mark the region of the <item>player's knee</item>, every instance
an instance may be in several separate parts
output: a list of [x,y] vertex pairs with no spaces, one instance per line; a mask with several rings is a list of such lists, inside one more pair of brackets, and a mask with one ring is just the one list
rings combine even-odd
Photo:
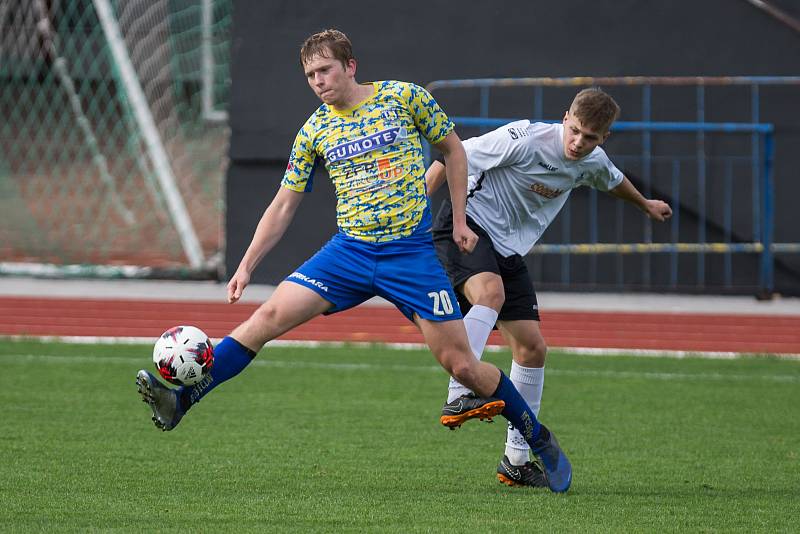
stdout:
[[276,307],[268,302],[258,308],[251,317],[251,321],[260,327],[265,328],[278,322],[278,311]]
[[502,280],[499,276],[487,273],[482,273],[470,279],[464,285],[463,290],[471,304],[487,306],[499,312],[503,305],[505,300],[505,294]]
[[484,296],[485,306],[489,307],[499,312],[502,308],[505,300],[505,295],[502,287],[498,290],[496,289],[489,292]]
[[454,378],[465,386],[470,387],[475,382],[477,371],[477,360],[468,358],[461,357],[454,360],[450,365],[448,371]]
[[517,358],[517,363],[525,367],[543,367],[545,363],[548,348],[544,339],[540,337],[539,339],[522,346]]
[[491,285],[482,287],[479,291],[473,292],[471,303],[474,305],[482,305],[493,309],[499,312],[503,305],[505,300],[505,294],[502,285]]

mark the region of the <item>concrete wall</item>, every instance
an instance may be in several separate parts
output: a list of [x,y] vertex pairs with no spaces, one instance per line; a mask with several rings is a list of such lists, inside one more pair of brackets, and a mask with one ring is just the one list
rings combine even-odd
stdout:
[[[227,271],[231,275],[250,240],[257,221],[280,183],[294,134],[319,103],[303,78],[298,57],[299,46],[307,35],[328,27],[340,28],[351,37],[359,63],[358,80],[401,79],[424,85],[437,79],[526,76],[653,76],[800,75],[800,34],[744,1],[728,0],[689,1],[619,0],[612,2],[573,0],[565,2],[525,1],[436,1],[387,5],[359,0],[317,2],[237,0],[235,8],[232,77],[230,169],[227,190]],[[776,241],[800,242],[800,225],[796,224],[794,201],[800,190],[791,156],[800,139],[800,108],[797,88],[778,88],[762,93],[762,120],[776,123]],[[308,195],[285,239],[255,273],[255,282],[276,283],[335,233],[333,190],[323,172],[315,180],[315,191]],[[749,121],[748,95],[724,89],[708,96],[708,120]],[[678,96],[654,105],[653,120],[694,120],[693,100]],[[492,102],[492,115],[532,117],[531,93],[517,92]],[[779,291],[799,293],[800,257],[783,256],[776,272]],[[443,91],[437,97],[450,115],[477,114],[477,96]],[[540,285],[560,288],[561,259],[546,258],[534,264]],[[640,120],[641,108],[637,91],[608,88],[623,105],[623,120]],[[584,281],[574,287],[597,288],[618,277],[619,259],[600,258],[600,279]],[[575,90],[548,92],[543,118],[558,119]],[[641,258],[624,258],[631,274],[631,288],[636,288]],[[755,266],[753,258],[737,258],[741,275],[749,279]],[[694,259],[686,257],[681,277],[691,280],[697,275]],[[653,279],[664,279],[663,257],[653,256]],[[717,258],[711,258],[705,277],[710,283],[721,267]],[[797,17],[800,10],[791,2],[781,6]],[[573,258],[572,267],[593,260]],[[603,210],[618,209],[604,200]],[[638,225],[634,215],[625,219]]]

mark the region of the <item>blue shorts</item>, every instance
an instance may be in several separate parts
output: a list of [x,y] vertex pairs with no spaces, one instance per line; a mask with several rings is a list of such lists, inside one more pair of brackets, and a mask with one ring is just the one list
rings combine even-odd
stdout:
[[462,318],[455,293],[437,257],[430,232],[420,232],[409,237],[383,243],[366,242],[338,233],[315,254],[285,280],[310,288],[334,305],[327,314],[349,309],[375,296],[380,296],[392,303],[411,321],[415,313],[425,319],[436,321],[448,321]]

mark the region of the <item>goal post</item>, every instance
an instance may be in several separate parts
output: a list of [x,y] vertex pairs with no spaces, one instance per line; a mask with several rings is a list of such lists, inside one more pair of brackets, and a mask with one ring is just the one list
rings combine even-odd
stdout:
[[198,238],[182,197],[178,190],[169,160],[132,64],[109,0],[93,0],[95,8],[117,70],[121,79],[122,90],[129,101],[138,127],[141,131],[156,174],[185,253],[192,268],[199,269],[203,262],[203,254]]

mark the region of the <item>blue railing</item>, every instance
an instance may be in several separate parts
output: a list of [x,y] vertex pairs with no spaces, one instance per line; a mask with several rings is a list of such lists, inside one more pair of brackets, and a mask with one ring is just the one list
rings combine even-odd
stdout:
[[[774,252],[800,252],[800,243],[773,243],[773,202],[772,163],[774,155],[773,124],[732,123],[632,122],[619,121],[613,125],[612,132],[634,132],[639,131],[692,133],[697,132],[754,133],[763,137],[763,155],[759,152],[748,157],[729,156],[722,159],[726,170],[723,178],[730,185],[734,162],[748,163],[754,159],[758,162],[758,172],[753,176],[759,195],[752,196],[754,219],[760,223],[753,228],[752,242],[736,243],[730,242],[733,204],[728,196],[723,202],[723,232],[726,242],[706,242],[706,224],[698,224],[697,243],[679,242],[680,210],[676,209],[671,222],[671,242],[653,243],[649,220],[647,220],[644,243],[598,243],[596,232],[589,236],[589,243],[569,244],[571,231],[568,204],[562,229],[562,244],[537,244],[531,252],[541,254],[635,254],[670,253],[670,286],[678,288],[678,269],[677,256],[680,252],[697,254],[697,286],[701,286],[705,276],[705,253],[719,253],[727,255],[723,276],[726,285],[731,285],[732,273],[730,253],[760,254],[758,289],[766,294],[772,292],[774,285]],[[693,157],[647,155],[638,157],[644,169],[644,158],[649,166],[656,160],[668,161],[672,168],[670,194],[674,206],[679,206],[681,201],[680,183],[682,162],[691,161]],[[460,127],[495,128],[519,119],[505,118],[452,117],[453,121]],[[698,216],[701,221],[706,220],[705,180],[698,182]],[[561,265],[561,283],[570,283],[570,268],[568,258]],[[590,219],[596,223],[589,228],[597,229],[596,202],[594,198],[590,204]],[[698,163],[701,175],[705,177],[705,167],[709,158],[704,156]],[[618,161],[630,161],[638,156],[611,157]],[[728,185],[723,190],[729,195],[733,188]],[[649,266],[644,266],[643,272],[648,278]],[[618,285],[623,285],[622,280],[618,280]]]
[[[670,254],[669,285],[678,289],[678,254],[691,253],[697,255],[695,287],[702,289],[706,275],[706,253],[724,254],[723,279],[726,286],[733,286],[732,254],[759,254],[757,292],[768,296],[774,289],[774,253],[800,253],[800,243],[774,243],[774,189],[773,184],[774,126],[760,121],[760,86],[765,85],[800,85],[800,77],[627,77],[623,78],[531,78],[444,80],[432,82],[426,87],[432,92],[447,89],[479,89],[479,116],[458,116],[453,118],[459,128],[475,128],[481,133],[517,119],[489,117],[492,89],[529,86],[533,88],[533,120],[540,120],[544,113],[544,89],[549,87],[614,86],[641,86],[641,121],[616,122],[611,130],[618,132],[639,132],[640,153],[635,156],[621,156],[612,152],[612,159],[619,164],[635,161],[640,168],[644,195],[650,196],[654,164],[667,164],[670,175],[669,193],[675,207],[682,203],[680,182],[688,167],[694,167],[696,186],[698,220],[696,242],[680,242],[680,210],[676,210],[671,222],[668,242],[654,243],[651,221],[645,221],[643,243],[623,243],[619,234],[616,243],[599,243],[595,225],[591,225],[587,243],[570,243],[569,203],[565,207],[560,244],[537,244],[533,253],[561,255],[561,284],[570,283],[570,255],[615,253],[620,258],[627,254],[643,254],[642,285],[650,284],[650,253]],[[709,177],[709,166],[716,159],[707,155],[707,134],[737,134],[750,136],[749,147],[734,155],[716,158],[723,167],[718,178],[724,181],[721,196],[712,207],[716,209],[722,204],[721,228],[722,240],[709,243],[706,225],[709,207],[706,193]],[[707,122],[705,99],[707,86],[740,85],[750,87],[750,122]],[[653,99],[652,86],[694,86],[695,122],[652,122]],[[734,238],[733,221],[732,183],[734,171],[749,167],[752,222],[746,239]],[[653,134],[672,133],[694,134],[694,152],[692,156],[654,154]],[[598,220],[593,190],[589,207],[590,219]],[[620,278],[617,282],[621,288],[624,281]]]
[[[658,132],[713,132],[732,133],[753,132],[761,134],[772,134],[774,130],[774,125],[763,123],[758,124],[750,123],[708,123],[686,122],[636,122],[616,121],[610,130],[618,132],[643,131]],[[457,125],[465,127],[487,127],[496,128],[520,118],[494,118],[472,117],[450,117]],[[560,123],[561,121],[542,120],[538,122],[555,123]]]

